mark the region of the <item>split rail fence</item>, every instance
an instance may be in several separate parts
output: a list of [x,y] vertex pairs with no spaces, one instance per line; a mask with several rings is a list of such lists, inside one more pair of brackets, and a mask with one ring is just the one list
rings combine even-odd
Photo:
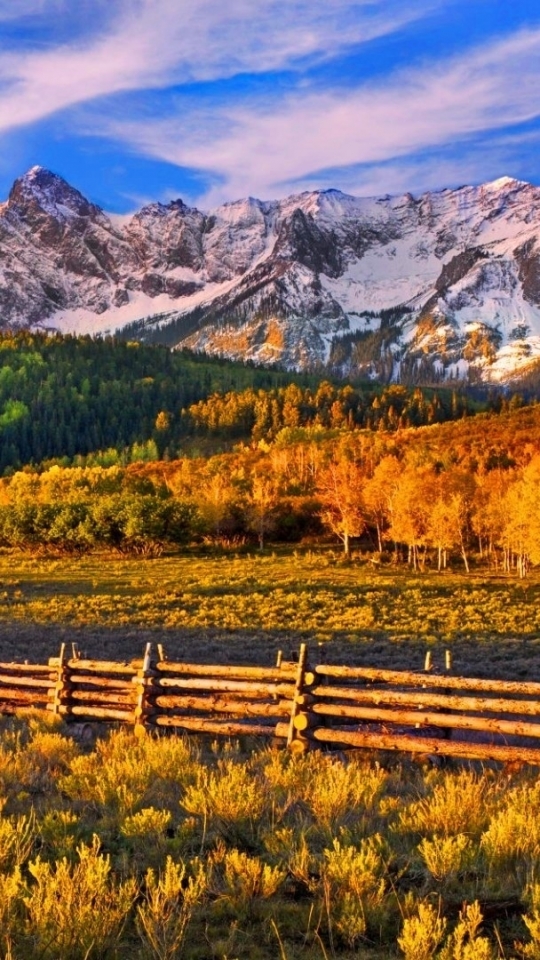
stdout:
[[45,665],[0,663],[0,715],[42,709],[64,718],[68,722],[116,721],[132,725],[137,732],[163,728],[215,735],[277,738],[294,751],[303,752],[317,746],[394,751],[540,765],[540,683],[462,678],[449,673],[413,672],[323,664],[310,667],[306,646],[302,644],[297,661],[279,659],[273,667],[198,664],[168,661],[161,646],[154,655],[151,645],[147,645],[143,659],[126,662],[100,661],[81,658],[75,647],[70,657],[64,648]]

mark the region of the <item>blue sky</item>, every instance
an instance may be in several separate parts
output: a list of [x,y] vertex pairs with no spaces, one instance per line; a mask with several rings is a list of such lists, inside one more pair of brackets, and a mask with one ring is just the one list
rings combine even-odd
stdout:
[[103,0],[0,0],[0,198],[5,198],[14,179],[35,163],[54,170],[109,212],[128,213],[148,201],[181,198],[204,209],[250,194],[267,200],[307,189],[334,187],[359,195],[413,192],[485,181],[508,175],[540,184],[540,4],[535,0]]

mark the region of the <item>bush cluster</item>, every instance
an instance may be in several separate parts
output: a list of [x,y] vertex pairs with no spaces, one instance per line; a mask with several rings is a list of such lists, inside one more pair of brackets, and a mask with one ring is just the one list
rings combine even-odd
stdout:
[[540,847],[539,785],[533,774],[394,766],[387,769],[360,756],[344,758],[315,753],[300,758],[266,748],[246,755],[237,743],[203,747],[179,737],[137,739],[126,729],[100,736],[92,748],[78,746],[65,729],[39,716],[2,721],[0,739],[0,951],[9,960],[104,960],[134,956],[170,960],[295,958],[401,956],[408,960],[489,960],[540,955],[540,892],[535,878]]

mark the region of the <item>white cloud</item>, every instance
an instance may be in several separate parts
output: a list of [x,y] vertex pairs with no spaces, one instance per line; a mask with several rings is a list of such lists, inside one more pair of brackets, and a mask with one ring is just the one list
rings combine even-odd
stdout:
[[446,62],[425,63],[422,69],[404,71],[379,84],[371,83],[351,91],[295,92],[284,101],[270,105],[262,102],[229,105],[212,110],[190,110],[186,103],[177,116],[160,121],[110,122],[106,132],[127,142],[133,149],[179,165],[205,171],[223,183],[204,199],[210,204],[249,193],[267,197],[290,192],[291,186],[305,180],[314,181],[316,171],[323,171],[360,164],[378,164],[449,144],[485,131],[501,129],[540,116],[538,92],[540,77],[540,30],[523,30],[504,40],[489,44]]
[[[256,14],[251,0],[152,0],[122,0],[114,5],[115,21],[93,25],[93,36],[45,49],[21,49],[0,54],[0,130],[6,130],[38,120],[64,108],[123,91],[165,87],[169,85],[286,68],[305,58],[326,58],[350,46],[392,32],[444,0],[348,0],[257,0]],[[46,8],[68,16],[70,10],[59,0],[22,0],[21,14],[42,12]],[[0,0],[0,18],[9,16],[10,4]]]

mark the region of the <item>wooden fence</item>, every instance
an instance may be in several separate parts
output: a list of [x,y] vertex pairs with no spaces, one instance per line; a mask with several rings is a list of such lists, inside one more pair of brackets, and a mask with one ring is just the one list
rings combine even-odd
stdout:
[[69,657],[63,645],[59,657],[51,658],[46,665],[0,663],[0,714],[45,709],[70,721],[118,721],[132,725],[138,731],[165,728],[216,735],[278,738],[298,753],[318,745],[398,751],[540,765],[540,683],[461,678],[450,673],[412,672],[322,664],[309,667],[306,645],[301,646],[297,662],[279,659],[274,667],[208,665],[169,661],[160,646],[155,657],[149,644],[142,659],[127,662],[99,661],[82,658],[75,649]]

